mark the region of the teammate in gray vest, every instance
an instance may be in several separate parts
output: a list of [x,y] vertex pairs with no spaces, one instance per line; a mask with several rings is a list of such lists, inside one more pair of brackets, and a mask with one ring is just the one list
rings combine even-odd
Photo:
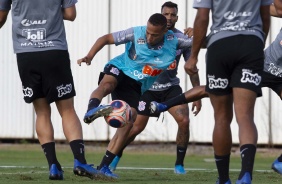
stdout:
[[25,103],[33,103],[36,114],[36,130],[38,138],[48,162],[50,172],[49,179],[54,180],[63,180],[63,171],[61,166],[56,157],[53,126],[51,120],[51,110],[50,103],[55,102],[62,119],[64,133],[70,144],[74,157],[74,166],[73,171],[76,175],[85,176],[92,178],[97,174],[97,170],[87,163],[84,154],[84,145],[81,124],[74,108],[73,98],[75,95],[75,91],[71,69],[63,19],[73,21],[76,17],[76,10],[75,5],[78,0],[63,0],[59,1],[39,0],[34,1],[26,0],[0,0],[0,26],[1,28],[4,24],[12,5],[12,32],[14,52],[16,53],[19,73],[22,83]]
[[250,184],[252,181],[252,174],[257,142],[257,130],[253,119],[255,102],[257,97],[261,95],[261,77],[263,69],[264,53],[264,43],[268,33],[270,21],[269,6],[273,0],[252,0],[248,1],[228,0],[220,0],[216,1],[210,0],[194,0],[194,6],[197,10],[197,14],[194,23],[194,39],[190,57],[185,65],[186,73],[191,74],[198,72],[197,65],[199,52],[206,38],[207,29],[209,24],[209,17],[210,9],[212,12],[212,22],[211,31],[207,38],[206,72],[206,91],[208,92],[214,111],[215,124],[213,134],[213,139],[214,155],[219,176],[217,183],[222,184],[227,184],[231,183],[229,176],[229,164],[232,141],[230,125],[233,117],[233,105],[239,129],[239,136],[241,156],[242,161],[241,170],[236,184]]
[[[265,49],[264,53],[265,57],[264,62],[264,70],[262,74],[262,78],[261,85],[263,87],[267,87],[271,89],[282,99],[282,52],[281,48],[282,34],[282,29],[281,29],[275,40]],[[174,106],[179,104],[192,102],[201,98],[208,97],[208,93],[205,90],[205,86],[198,86],[184,93],[179,96],[162,103],[152,102],[150,107],[152,112],[162,112]],[[282,0],[274,0],[274,3],[270,7],[270,12],[271,16],[278,17],[282,17]],[[282,155],[280,155],[273,163],[271,167],[275,171],[280,174],[282,174]],[[182,99],[185,98],[185,100]]]
[[[181,49],[177,51],[177,55],[174,62],[175,64],[170,68],[161,74],[148,91],[145,92],[141,97],[139,101],[139,105],[137,111],[138,115],[128,136],[126,145],[118,154],[113,161],[110,166],[111,170],[115,170],[125,148],[129,144],[134,140],[136,136],[142,132],[145,128],[150,117],[158,117],[161,113],[150,114],[150,102],[155,101],[162,102],[181,94],[182,90],[179,84],[181,82],[177,76],[177,71],[180,58],[182,54],[186,62],[190,55],[190,49],[188,48],[185,50]],[[178,131],[176,141],[177,146],[176,150],[177,154],[177,159],[176,159],[174,172],[177,174],[185,174],[186,172],[184,168],[184,159],[189,140],[189,110],[187,104],[182,104],[169,109],[169,113],[173,116],[176,121],[178,125]],[[183,34],[182,32],[175,28],[175,24],[178,19],[178,8],[177,4],[169,1],[164,3],[161,8],[161,12],[167,19],[167,28],[175,32]],[[190,78],[193,86],[199,86],[199,77]],[[200,100],[198,102],[192,105],[197,107],[197,113],[199,112],[201,105]],[[190,31],[192,32],[192,28]]]
[[[265,49],[265,53],[264,70],[263,74],[262,87],[267,87],[271,88],[282,100],[282,51],[281,47],[282,35],[282,29],[281,29],[275,40],[271,43],[267,49]],[[280,0],[274,0],[274,2],[270,7],[270,14],[275,17],[279,17],[282,18],[282,1]],[[277,173],[282,174],[282,155],[281,155],[273,162],[272,167],[272,169],[277,172]]]

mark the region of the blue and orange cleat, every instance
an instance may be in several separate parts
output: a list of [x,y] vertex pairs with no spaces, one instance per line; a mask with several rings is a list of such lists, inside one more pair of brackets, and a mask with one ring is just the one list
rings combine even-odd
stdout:
[[113,107],[110,105],[101,105],[97,107],[89,110],[85,115],[83,120],[84,120],[85,123],[89,124],[95,120],[96,118],[104,116],[108,116],[113,110]]

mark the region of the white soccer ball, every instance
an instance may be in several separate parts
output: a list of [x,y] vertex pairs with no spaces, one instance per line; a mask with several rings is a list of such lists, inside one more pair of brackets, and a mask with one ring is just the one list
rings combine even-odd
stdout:
[[113,110],[109,115],[104,117],[107,124],[111,126],[112,127],[116,128],[120,128],[125,126],[128,124],[132,117],[131,107],[124,101],[120,100],[114,100],[108,105],[111,105],[113,108]]

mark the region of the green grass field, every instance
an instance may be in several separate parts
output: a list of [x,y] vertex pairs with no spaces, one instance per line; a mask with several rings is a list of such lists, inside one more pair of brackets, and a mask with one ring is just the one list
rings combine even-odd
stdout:
[[[173,169],[175,160],[175,146],[167,144],[153,145],[136,145],[130,146],[126,149],[115,173],[119,175],[120,178],[116,180],[106,180],[102,179],[96,180],[91,180],[88,178],[75,176],[72,172],[73,160],[70,148],[66,145],[57,145],[57,156],[61,164],[64,168],[64,181],[52,181],[48,179],[48,173],[47,162],[39,144],[2,144],[0,147],[0,184],[9,184],[54,183],[58,183],[62,184],[67,183],[103,183],[140,184],[163,184],[167,183],[184,184],[210,184],[215,183],[217,177],[217,173],[214,161],[212,148],[208,146],[189,146],[185,161],[185,167],[187,170],[187,175],[177,175],[173,173]],[[271,164],[276,157],[280,154],[279,150],[269,149],[259,149],[257,153],[254,171],[254,175],[253,184],[263,184],[282,183],[282,176],[274,172],[270,168]],[[92,145],[86,145],[86,157],[89,163],[94,163],[96,167],[100,162],[106,149],[106,145]],[[231,179],[234,184],[238,175],[240,167],[240,160],[238,148],[233,148],[230,166],[230,175]]]

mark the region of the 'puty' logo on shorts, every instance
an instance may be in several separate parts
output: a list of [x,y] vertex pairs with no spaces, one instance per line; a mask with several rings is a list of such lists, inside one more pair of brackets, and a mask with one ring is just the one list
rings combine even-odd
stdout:
[[256,85],[257,87],[260,84],[261,80],[261,75],[260,77],[257,73],[253,74],[252,71],[251,71],[247,69],[243,69],[242,71],[242,75],[241,82],[244,83],[252,83]]
[[72,84],[68,84],[64,86],[65,85],[62,85],[57,87],[58,93],[58,97],[61,97],[67,94],[71,93],[72,89]]
[[32,88],[26,87],[25,89],[23,86],[23,93],[24,97],[32,97],[33,96],[33,92]]
[[211,75],[208,75],[209,87],[211,89],[218,88],[225,89],[228,85],[228,79],[224,79],[220,78],[215,79],[215,76]]

